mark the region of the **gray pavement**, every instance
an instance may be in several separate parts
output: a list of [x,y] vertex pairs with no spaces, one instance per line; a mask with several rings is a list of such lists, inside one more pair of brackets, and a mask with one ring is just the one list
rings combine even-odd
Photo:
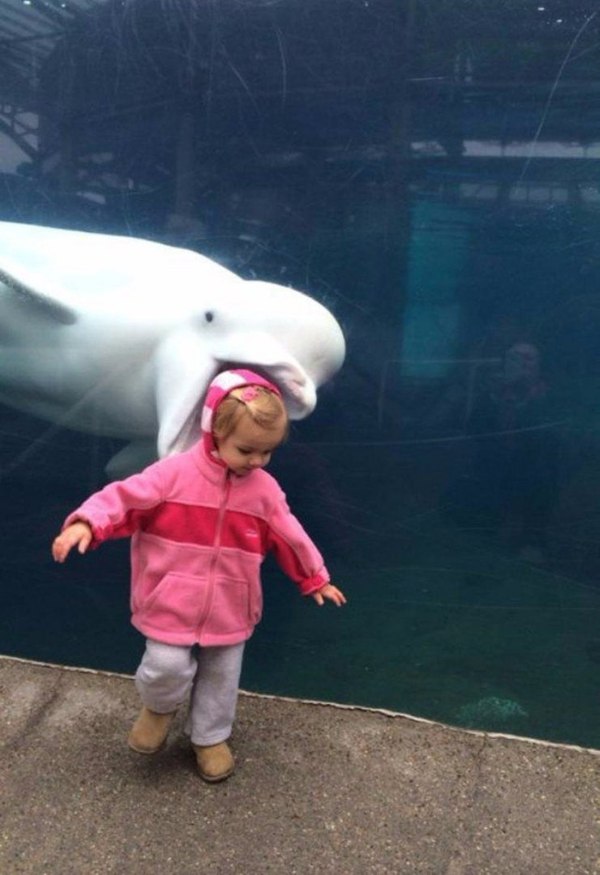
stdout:
[[198,778],[178,719],[166,750],[152,758],[130,752],[123,741],[139,707],[132,678],[25,662],[0,656],[0,874],[56,875],[110,873],[191,873],[423,873],[445,875],[555,875],[600,873],[600,753],[592,751],[470,732],[394,714],[247,694],[242,695],[233,743],[238,765],[235,775],[220,785],[207,785]]

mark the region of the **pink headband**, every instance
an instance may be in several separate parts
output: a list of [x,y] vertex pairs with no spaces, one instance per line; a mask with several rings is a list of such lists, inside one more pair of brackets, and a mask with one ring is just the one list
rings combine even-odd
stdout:
[[202,437],[205,448],[209,454],[214,456],[216,449],[212,433],[215,412],[223,400],[233,389],[245,387],[239,399],[244,403],[254,400],[258,394],[257,387],[262,387],[268,389],[281,398],[281,393],[277,386],[257,373],[246,369],[235,369],[222,372],[215,377],[211,383],[204,401],[201,422]]

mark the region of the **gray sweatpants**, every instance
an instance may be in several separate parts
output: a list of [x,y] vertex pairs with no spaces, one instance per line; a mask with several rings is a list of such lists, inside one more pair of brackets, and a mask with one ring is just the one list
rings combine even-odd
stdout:
[[144,705],[156,713],[168,713],[174,711],[184,702],[191,690],[189,712],[185,730],[195,745],[211,745],[224,741],[230,736],[235,716],[240,675],[245,642],[234,645],[198,648],[165,644],[152,639],[147,639],[145,653],[135,675],[135,684]]

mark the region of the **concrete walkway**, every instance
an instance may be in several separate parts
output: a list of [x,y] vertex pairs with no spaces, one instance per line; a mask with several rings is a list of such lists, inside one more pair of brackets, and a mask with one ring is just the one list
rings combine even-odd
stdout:
[[211,787],[198,778],[178,721],[166,750],[153,758],[130,753],[123,741],[139,706],[131,678],[36,664],[0,657],[2,717],[0,724],[0,872],[4,875],[54,875],[238,873],[361,873],[427,873],[431,875],[586,875],[600,872],[600,756],[598,752],[462,731],[400,715],[243,694],[233,741],[239,768],[230,780]]

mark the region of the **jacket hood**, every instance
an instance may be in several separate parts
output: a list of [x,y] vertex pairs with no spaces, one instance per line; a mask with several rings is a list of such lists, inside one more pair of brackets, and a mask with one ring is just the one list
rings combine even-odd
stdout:
[[246,386],[261,386],[270,390],[280,397],[282,397],[279,387],[257,373],[247,369],[234,369],[221,372],[210,383],[203,405],[201,421],[202,443],[205,451],[212,460],[225,467],[219,458],[213,435],[213,426],[215,413],[224,398],[234,389]]

